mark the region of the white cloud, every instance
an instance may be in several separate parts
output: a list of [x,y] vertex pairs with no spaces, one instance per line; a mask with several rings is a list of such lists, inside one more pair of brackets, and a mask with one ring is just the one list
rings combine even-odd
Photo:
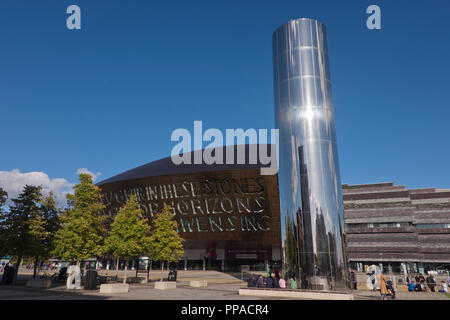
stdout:
[[79,168],[77,171],[77,175],[83,174],[87,174],[91,175],[94,182],[98,179],[97,178],[102,174],[99,172],[98,172],[95,174],[91,172],[86,168]]
[[42,193],[46,196],[52,191],[59,205],[66,205],[66,194],[72,192],[73,184],[63,178],[57,178],[51,179],[45,172],[31,172],[23,173],[16,169],[10,171],[0,171],[0,187],[4,189],[8,194],[8,199],[17,198],[22,191],[24,186],[27,185],[42,186]]
[[[25,185],[42,186],[42,193],[46,196],[52,191],[59,205],[65,206],[67,202],[66,197],[66,193],[73,193],[73,186],[76,185],[63,178],[57,178],[51,179],[45,172],[30,172],[22,173],[18,168],[11,171],[0,171],[0,187],[8,193],[8,200],[7,205],[11,205],[11,199],[17,198],[22,191]],[[77,175],[83,173],[90,174],[93,178],[93,182],[102,174],[99,172],[95,174],[91,172],[86,168],[81,168],[77,170]]]

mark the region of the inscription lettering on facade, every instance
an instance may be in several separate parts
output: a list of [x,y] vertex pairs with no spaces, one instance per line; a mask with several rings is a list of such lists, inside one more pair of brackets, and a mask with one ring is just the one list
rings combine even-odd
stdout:
[[237,179],[233,178],[210,178],[150,185],[150,184],[121,188],[115,191],[103,191],[103,199],[107,207],[107,215],[113,217],[133,193],[136,195],[142,209],[150,221],[154,215],[160,212],[166,205],[170,205],[177,220],[180,233],[227,232],[239,231],[244,232],[262,232],[271,230],[271,213],[267,203],[267,189],[263,176]]

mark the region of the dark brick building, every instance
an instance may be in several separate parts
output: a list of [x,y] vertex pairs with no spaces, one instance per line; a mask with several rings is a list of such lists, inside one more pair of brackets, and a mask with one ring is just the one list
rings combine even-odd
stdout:
[[351,267],[362,271],[365,265],[380,264],[386,272],[390,267],[395,272],[425,272],[429,270],[450,270],[450,190],[440,190],[432,188],[424,189],[407,189],[403,186],[396,186],[392,183],[379,183],[375,184],[353,185],[343,185],[343,196],[344,214],[348,259]]

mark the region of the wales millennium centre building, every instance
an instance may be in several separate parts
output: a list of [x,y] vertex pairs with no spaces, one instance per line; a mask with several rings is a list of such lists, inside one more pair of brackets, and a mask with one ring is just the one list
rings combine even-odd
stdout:
[[[338,159],[326,29],[321,22],[310,19],[291,20],[277,29],[273,35],[273,52],[275,119],[276,126],[279,130],[279,172],[271,175],[261,175],[259,158],[256,164],[174,165],[170,157],[149,163],[100,182],[108,214],[113,217],[131,194],[136,194],[143,211],[150,221],[166,204],[172,206],[178,225],[178,232],[186,239],[184,259],[177,264],[176,268],[197,269],[239,270],[243,265],[261,271],[270,266],[280,268],[282,274],[289,273],[296,276],[302,288],[321,290],[343,289],[347,266],[343,230],[343,216],[341,186]],[[268,145],[246,145],[243,149],[248,160],[251,153]]]

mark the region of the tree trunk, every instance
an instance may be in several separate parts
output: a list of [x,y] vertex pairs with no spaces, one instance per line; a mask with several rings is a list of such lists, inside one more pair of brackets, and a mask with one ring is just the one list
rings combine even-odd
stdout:
[[125,263],[124,278],[123,283],[126,284],[127,273],[127,269],[129,260],[127,259]]
[[34,268],[33,279],[36,279],[37,270],[38,262],[38,257],[36,257],[34,263]]
[[14,274],[13,279],[12,285],[15,285],[16,283],[17,278],[20,266],[22,262],[22,256],[19,256],[16,265]]
[[116,279],[118,277],[119,271],[119,267],[120,257],[117,257],[116,270]]
[[161,267],[160,282],[164,281],[163,280],[163,275],[164,265],[164,261],[161,261]]

